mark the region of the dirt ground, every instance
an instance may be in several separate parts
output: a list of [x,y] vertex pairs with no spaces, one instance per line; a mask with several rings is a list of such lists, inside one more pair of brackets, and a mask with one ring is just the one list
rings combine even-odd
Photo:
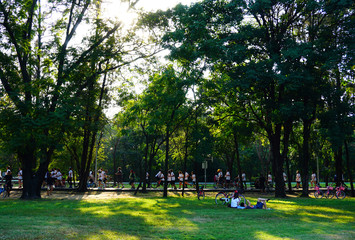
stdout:
[[[109,199],[126,198],[133,197],[131,198],[138,197],[162,197],[162,192],[151,192],[147,194],[137,193],[136,197],[133,192],[121,191],[91,191],[83,193],[70,191],[55,191],[49,196],[47,196],[46,191],[42,191],[42,199],[49,199],[66,200],[64,199],[73,200],[88,200],[95,199],[100,200]],[[260,195],[260,193],[245,193],[245,197],[257,197],[272,198],[274,194],[264,195]],[[22,191],[17,190],[11,192],[10,199],[20,199]],[[181,192],[168,192],[169,196],[181,196]],[[206,196],[213,197],[215,196],[217,192],[206,192]],[[185,196],[194,196],[197,194],[194,192],[185,192]],[[293,195],[288,195],[288,197],[298,197],[298,193]],[[0,201],[3,199],[1,197]]]

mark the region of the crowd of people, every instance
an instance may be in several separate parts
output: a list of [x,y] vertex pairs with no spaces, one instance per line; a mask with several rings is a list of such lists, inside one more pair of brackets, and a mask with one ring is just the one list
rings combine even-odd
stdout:
[[[196,187],[196,175],[193,171],[189,172],[178,171],[177,177],[172,169],[169,169],[166,178],[162,170],[160,170],[154,175],[155,179],[150,179],[148,171],[146,174],[146,181],[149,187],[151,187],[151,182],[156,182],[157,187],[164,185],[164,182],[167,181],[167,185],[174,189],[180,189],[183,187],[187,188],[191,186]],[[54,187],[60,188],[66,186],[66,180],[70,188],[73,188],[74,171],[70,166],[65,178],[59,168],[54,168],[50,170],[45,174],[45,178],[43,183],[43,187],[47,186],[48,196],[52,193]],[[246,173],[242,170],[241,178],[238,174],[233,180],[229,168],[224,173],[222,169],[218,169],[214,176],[214,188],[234,188],[238,189],[242,188],[248,190]],[[94,171],[90,171],[88,178],[88,184],[96,184],[94,180],[97,180],[98,188],[103,189],[107,187],[107,182],[113,179],[107,174],[108,170],[101,168],[98,171],[96,179],[94,175]],[[265,187],[273,187],[273,177],[270,171],[265,178],[262,173],[254,182],[249,181],[255,188],[260,189],[261,192],[265,192]],[[114,187],[117,183],[118,188],[124,188],[123,179],[123,170],[119,166],[114,174]],[[135,189],[135,182],[137,178],[134,171],[130,170],[128,178],[130,187],[131,189]],[[300,188],[302,180],[300,172],[297,170],[295,175],[296,189]],[[17,176],[19,189],[23,187],[23,173],[20,167]],[[310,178],[311,187],[315,187],[317,183],[317,174],[313,171]],[[13,180],[13,175],[10,167],[8,166],[4,174],[4,178]],[[287,180],[287,175],[283,171],[283,176],[285,183]],[[336,174],[333,180],[336,181]],[[2,176],[0,170],[0,180]]]

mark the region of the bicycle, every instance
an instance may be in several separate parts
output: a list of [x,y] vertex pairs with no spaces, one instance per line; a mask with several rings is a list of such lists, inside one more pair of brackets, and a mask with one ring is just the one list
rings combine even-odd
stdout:
[[5,198],[7,194],[7,193],[4,187],[2,185],[0,188],[0,196],[3,198]]
[[96,186],[97,186],[95,182],[88,182],[87,184],[87,188],[96,188]]
[[315,189],[314,196],[316,198],[323,198],[324,193],[320,190],[319,185],[315,185]]
[[2,198],[5,198],[10,196],[10,192],[12,189],[12,184],[10,183],[5,183],[5,185],[1,188],[0,189],[0,196],[2,196]]
[[345,186],[344,188],[341,184],[341,186],[336,188],[336,192],[335,195],[337,198],[338,199],[344,199],[346,195],[344,191],[345,190]]
[[334,189],[335,188],[331,186],[327,186],[327,192],[325,193],[325,197],[328,198],[332,199],[335,195]]
[[[229,204],[233,195],[232,193],[227,193],[223,191],[222,191],[218,193],[217,193],[215,197],[215,203],[218,205],[224,205]],[[240,202],[244,202],[244,205],[246,205],[246,201],[245,197],[241,194],[239,194]]]
[[202,201],[205,197],[205,193],[203,189],[204,188],[202,185],[197,193],[197,196],[200,201],[202,198]]

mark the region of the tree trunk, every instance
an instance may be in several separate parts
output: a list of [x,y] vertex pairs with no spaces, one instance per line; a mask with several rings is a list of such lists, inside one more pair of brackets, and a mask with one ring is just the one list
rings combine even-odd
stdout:
[[[144,163],[144,170],[143,183],[142,192],[146,193],[147,192],[146,187],[147,189],[147,183],[146,174],[148,171],[148,158],[149,142],[149,136],[146,136],[146,144],[145,148]],[[149,180],[150,175],[150,173],[148,178]],[[142,179],[141,180],[142,182]]]
[[166,197],[168,196],[167,191],[168,184],[167,177],[168,173],[169,155],[169,144],[170,132],[170,128],[169,124],[167,124],[166,135],[166,147],[165,158],[164,175],[165,179],[164,184],[163,197],[167,198]]
[[[113,151],[113,159],[114,171],[116,171],[118,167],[118,165],[116,159],[117,146],[118,146],[120,140],[118,137],[117,140],[115,143]],[[117,182],[117,176],[116,174],[112,175],[114,176],[114,186],[116,186]]]
[[283,148],[282,156],[283,158],[286,163],[287,173],[288,179],[287,177],[288,183],[288,192],[290,193],[294,192],[292,190],[291,177],[290,172],[288,155],[289,145],[289,139],[292,129],[292,120],[289,120],[285,122],[284,129]]
[[242,188],[240,189],[244,189],[244,187],[242,183],[242,172],[240,160],[239,147],[239,145],[237,137],[237,134],[234,130],[233,134],[234,138],[234,142],[236,157],[237,162],[238,174],[239,178],[238,179],[239,183],[237,184]]
[[188,133],[189,129],[188,126],[186,130],[185,143],[185,147],[184,160],[183,175],[184,173],[183,180],[183,185],[182,192],[182,196],[184,196],[185,184],[185,176],[187,165],[188,148]]
[[351,190],[351,196],[354,197],[355,197],[354,187],[353,182],[352,174],[350,166],[350,157],[349,153],[348,144],[346,140],[344,142],[346,157],[347,170],[350,182]]
[[342,168],[342,146],[343,145],[339,146],[335,155],[335,165],[337,178],[336,181],[336,186],[339,186],[342,180],[343,173]]
[[302,192],[301,196],[304,197],[309,197],[309,183],[308,185],[309,179],[309,165],[310,157],[309,142],[311,129],[312,119],[304,119],[303,122],[303,136],[302,157],[302,169],[301,173],[302,179]]
[[271,144],[272,161],[273,173],[275,177],[275,197],[279,197],[282,198],[286,197],[285,188],[285,184],[283,178],[283,163],[284,159],[282,157],[280,153],[280,147],[281,125],[278,124],[275,128],[275,133],[271,135],[269,133],[270,146]]
[[41,188],[44,177],[48,169],[48,166],[54,150],[54,147],[50,147],[50,148],[46,153],[43,160],[40,164],[38,169],[36,173],[32,172],[36,161],[34,153],[34,149],[31,147],[27,147],[25,152],[19,154],[20,159],[22,163],[23,177],[23,189],[21,199],[37,199],[41,198]]

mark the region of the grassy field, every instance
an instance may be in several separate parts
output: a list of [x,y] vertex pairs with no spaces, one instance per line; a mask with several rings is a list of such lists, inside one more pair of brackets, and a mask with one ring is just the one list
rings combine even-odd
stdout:
[[[57,196],[36,201],[25,201],[14,199],[0,200],[0,220],[1,224],[0,239],[355,239],[355,199],[347,197],[343,200],[336,200],[290,197],[286,199],[271,199],[268,205],[272,210],[239,210],[215,205],[213,195],[208,196],[205,200],[200,201],[192,194],[188,196],[172,195],[166,199],[149,194],[136,197],[129,193],[106,196],[90,197],[76,195],[72,198]],[[258,195],[247,195],[246,197],[254,204]]]

